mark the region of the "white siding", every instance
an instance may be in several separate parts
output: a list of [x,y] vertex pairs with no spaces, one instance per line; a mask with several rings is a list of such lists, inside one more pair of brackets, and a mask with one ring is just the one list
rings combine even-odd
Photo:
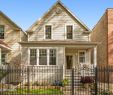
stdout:
[[[66,25],[74,25],[74,35],[73,33],[74,37],[73,40],[80,41],[88,41],[88,36],[86,36],[82,35],[82,31],[86,31],[83,27],[68,14],[64,9],[57,5],[58,6],[54,8],[48,15],[45,19],[42,19],[42,22],[39,24],[33,27],[33,31],[34,31],[31,35],[30,33],[29,40],[30,41],[34,41],[45,40],[44,37],[44,29],[45,25],[52,25],[52,37],[53,35],[52,39],[53,38],[52,40],[65,40],[66,36],[66,30],[65,32],[66,28],[65,30]],[[56,11],[57,7],[60,7],[62,9],[62,13],[60,14],[55,14],[55,9]]]

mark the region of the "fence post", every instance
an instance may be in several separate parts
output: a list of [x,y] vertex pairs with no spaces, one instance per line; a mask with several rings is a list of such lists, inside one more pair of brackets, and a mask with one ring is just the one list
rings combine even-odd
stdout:
[[72,95],[74,95],[74,68],[72,68]]
[[27,93],[31,92],[30,91],[30,70],[28,66],[27,69],[27,86],[28,84],[27,89]]
[[109,85],[109,73],[111,69],[110,70],[109,66],[107,66],[107,76],[108,88],[108,92],[110,90]]
[[98,82],[97,84],[98,80],[98,70],[96,66],[95,71],[95,95],[97,95],[98,91]]

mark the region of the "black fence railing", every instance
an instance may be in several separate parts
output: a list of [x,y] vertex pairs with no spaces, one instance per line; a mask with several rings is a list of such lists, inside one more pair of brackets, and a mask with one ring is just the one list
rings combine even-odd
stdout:
[[81,69],[75,69],[63,70],[63,67],[55,66],[30,66],[28,67],[21,67],[16,68],[12,67],[6,67],[0,68],[0,95],[113,95],[113,67],[105,67],[89,68],[85,67]]

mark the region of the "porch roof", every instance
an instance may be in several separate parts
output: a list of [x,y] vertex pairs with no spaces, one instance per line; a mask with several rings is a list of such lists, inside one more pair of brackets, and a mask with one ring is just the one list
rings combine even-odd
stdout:
[[61,40],[57,41],[59,40],[55,40],[53,41],[36,41],[22,42],[18,42],[22,45],[34,45],[32,46],[37,45],[45,45],[43,46],[48,45],[57,45],[69,47],[75,46],[73,47],[79,46],[83,46],[87,47],[85,46],[90,47],[98,46],[96,45],[100,43],[95,42],[91,42],[81,41],[59,41]]

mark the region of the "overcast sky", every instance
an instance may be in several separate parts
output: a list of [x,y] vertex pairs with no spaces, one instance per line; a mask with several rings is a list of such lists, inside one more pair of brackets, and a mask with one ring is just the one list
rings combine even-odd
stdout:
[[[20,26],[23,30],[26,30],[48,10],[57,0],[0,0],[0,10],[3,12],[15,22],[16,22],[16,24]],[[95,24],[96,24],[107,8],[113,8],[113,0],[61,0],[64,5],[69,9],[82,21],[91,29],[93,28]]]

